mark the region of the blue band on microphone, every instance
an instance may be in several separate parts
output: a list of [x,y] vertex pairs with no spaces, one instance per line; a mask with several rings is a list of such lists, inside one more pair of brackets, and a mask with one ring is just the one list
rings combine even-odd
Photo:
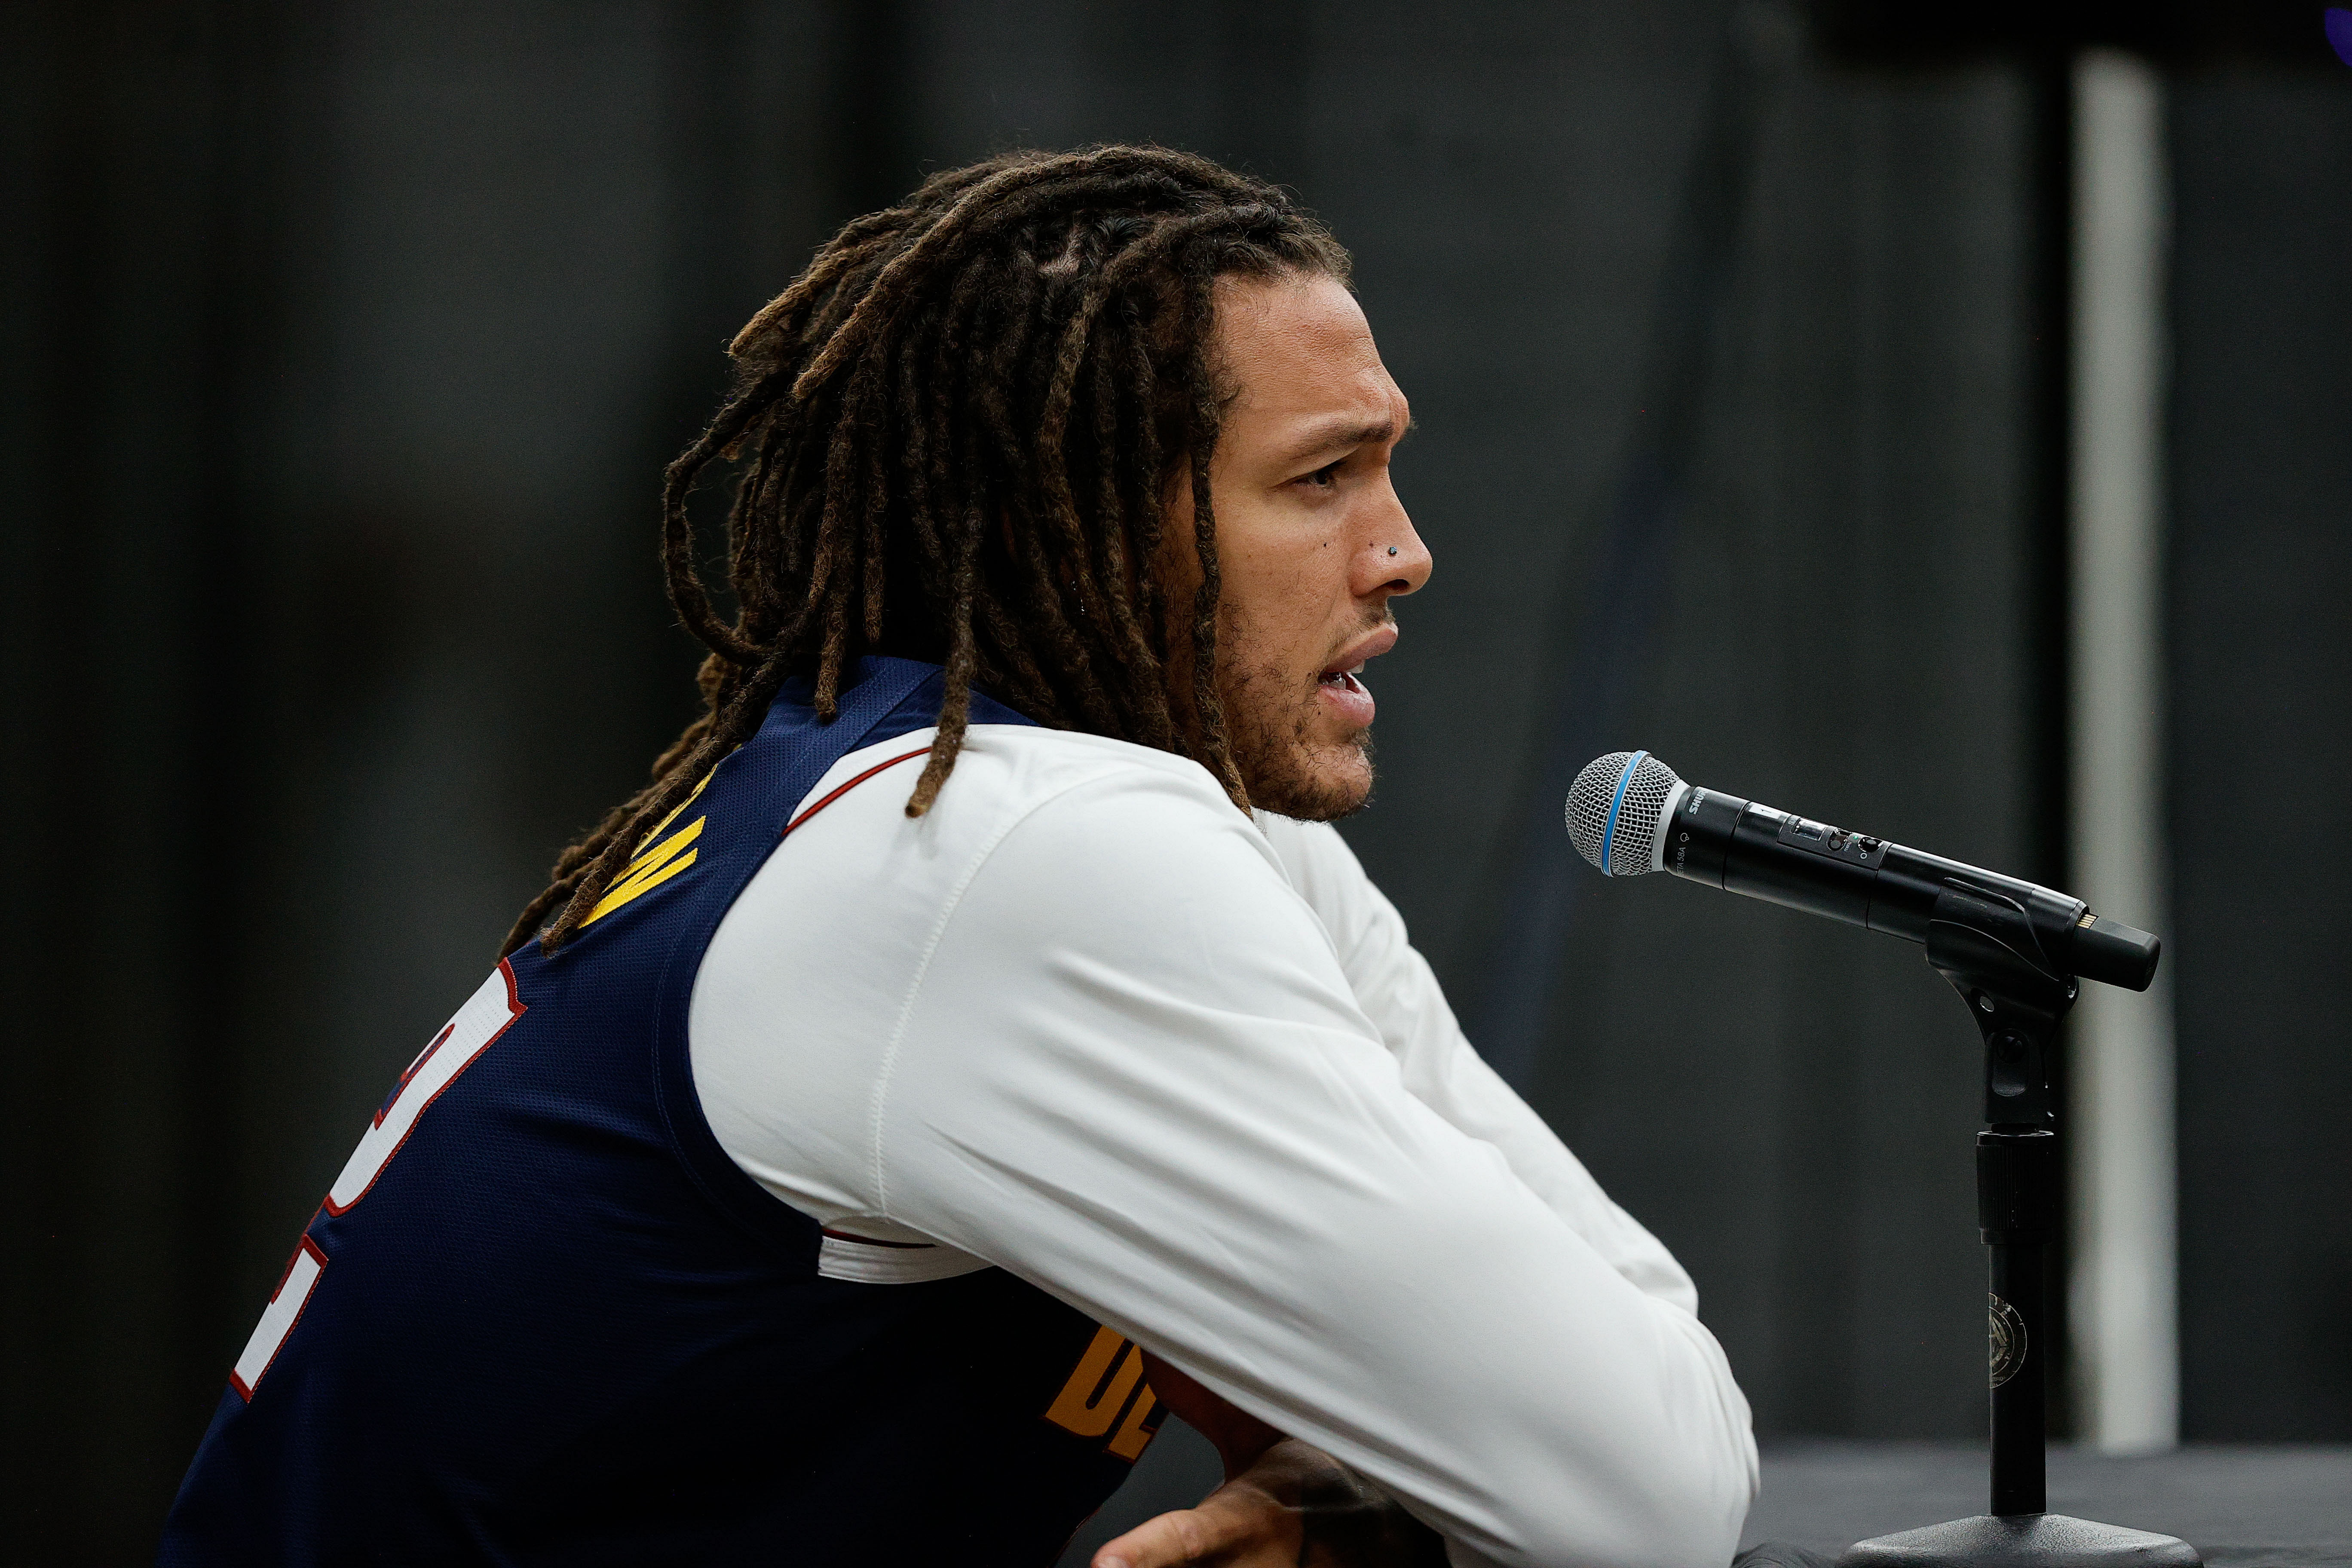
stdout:
[[1648,754],[1645,751],[1637,751],[1631,756],[1622,772],[1614,795],[1605,827],[1601,857],[1601,868],[1605,876],[1613,874],[1610,869],[1614,829],[1624,795],[1636,768]]

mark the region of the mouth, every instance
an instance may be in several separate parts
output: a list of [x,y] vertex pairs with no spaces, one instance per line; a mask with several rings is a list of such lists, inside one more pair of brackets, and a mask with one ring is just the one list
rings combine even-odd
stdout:
[[1399,630],[1393,622],[1381,625],[1348,645],[1318,676],[1318,691],[1339,708],[1343,717],[1358,727],[1370,726],[1375,710],[1371,695],[1360,678],[1369,660],[1391,650],[1398,640]]

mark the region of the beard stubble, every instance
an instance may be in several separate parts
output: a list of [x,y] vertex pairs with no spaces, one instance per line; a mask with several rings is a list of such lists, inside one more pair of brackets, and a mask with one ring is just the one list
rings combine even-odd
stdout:
[[[1302,693],[1278,665],[1255,658],[1247,632],[1228,620],[1220,629],[1220,661],[1225,668],[1219,682],[1231,755],[1254,807],[1302,821],[1332,821],[1368,805],[1374,752],[1369,729],[1336,747],[1318,747],[1310,735],[1321,702],[1314,685]],[[1362,781],[1336,779],[1317,766],[1318,756],[1332,757],[1350,751],[1361,760]]]

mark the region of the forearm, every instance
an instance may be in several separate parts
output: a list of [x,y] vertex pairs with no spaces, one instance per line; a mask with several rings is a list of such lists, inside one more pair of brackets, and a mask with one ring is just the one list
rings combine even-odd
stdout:
[[[1411,1102],[1389,1101],[1399,1119],[1334,1163],[1339,1132],[1246,1142],[1154,1088],[1110,1083],[1103,1101],[992,1147],[982,1167],[902,1177],[902,1193],[956,1192],[955,1205],[907,1216],[930,1234],[1014,1268],[1136,1340],[1266,1426],[1308,1441],[1373,1479],[1449,1535],[1497,1563],[1576,1561],[1694,1568],[1727,1558],[1753,1485],[1745,1407],[1713,1341],[1688,1312],[1640,1292],[1513,1178],[1492,1149],[1465,1141]],[[1152,1126],[1113,1150],[1103,1141],[1114,1102],[1155,1105]],[[1249,1099],[1307,1116],[1315,1090],[1303,1078]],[[1129,1048],[1118,1060],[1143,1072],[1160,1059]],[[976,1092],[957,1095],[954,1115],[985,1112]]]
[[1170,1333],[1170,1353],[1204,1356],[1197,1370],[1255,1415],[1331,1453],[1483,1559],[1500,1563],[1586,1563],[1702,1568],[1727,1558],[1754,1489],[1754,1458],[1744,1405],[1711,1336],[1680,1310],[1640,1296],[1593,1259],[1578,1268],[1477,1268],[1474,1252],[1497,1239],[1492,1232],[1467,1237],[1458,1251],[1429,1247],[1422,1288],[1394,1291],[1388,1310],[1368,1310],[1318,1298],[1321,1333],[1240,1335],[1231,1322]]

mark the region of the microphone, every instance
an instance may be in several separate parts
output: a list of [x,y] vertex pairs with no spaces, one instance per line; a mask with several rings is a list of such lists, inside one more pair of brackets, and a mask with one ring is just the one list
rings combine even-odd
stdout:
[[1597,758],[1580,773],[1566,801],[1567,827],[1580,856],[1610,877],[1660,871],[1925,944],[1947,891],[2003,907],[2028,926],[2046,969],[2142,992],[2152,982],[2161,944],[2154,934],[2093,914],[2084,901],[2057,891],[1685,783],[1647,752],[1617,752]]

